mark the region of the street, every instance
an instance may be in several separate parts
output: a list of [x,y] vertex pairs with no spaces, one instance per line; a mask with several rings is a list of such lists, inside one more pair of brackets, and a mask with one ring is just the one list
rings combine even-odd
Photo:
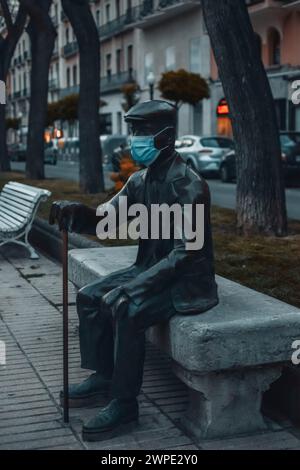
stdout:
[[[79,164],[75,162],[58,161],[57,165],[53,165],[45,164],[45,172],[46,178],[60,178],[72,181],[78,181],[79,175]],[[11,166],[12,170],[21,171],[25,171],[25,162],[11,162]],[[109,172],[105,172],[105,177],[104,175],[106,189],[112,188],[113,184],[109,177]]]
[[[226,208],[233,209],[236,207],[236,184],[230,183],[223,183],[219,180],[208,180],[211,192],[212,200],[212,204],[218,206]],[[297,220],[300,220],[300,188],[287,188],[286,191],[287,209],[289,218]]]
[[[236,185],[232,183],[228,184],[223,183],[219,180],[215,179],[209,179],[208,182],[210,187],[212,199],[212,204],[218,206],[231,209],[234,209],[236,205],[235,196],[236,198]],[[46,177],[49,178],[62,178],[73,181],[78,181],[78,176],[79,168],[77,163],[71,162],[61,162],[60,160],[56,166],[49,165],[45,165]],[[300,220],[300,188],[289,188],[286,190],[287,202],[288,216],[293,219]],[[12,162],[12,170],[24,171],[25,167],[25,162]],[[109,172],[105,171],[105,185],[106,189],[112,188],[113,184],[109,177]]]

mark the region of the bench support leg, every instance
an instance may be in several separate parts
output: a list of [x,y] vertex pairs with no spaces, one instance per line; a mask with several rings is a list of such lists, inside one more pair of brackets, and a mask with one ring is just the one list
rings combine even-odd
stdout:
[[19,245],[26,248],[29,252],[30,256],[30,259],[39,259],[39,255],[37,253],[31,245],[28,240],[27,236],[25,236],[25,240],[24,242],[19,240],[13,239],[8,240],[1,243],[1,240],[0,243],[0,247],[6,245],[4,244],[13,243]]
[[272,383],[280,377],[282,370],[282,366],[266,366],[254,369],[245,369],[241,371],[232,371],[209,373],[202,375],[194,375],[175,364],[174,373],[189,386],[189,406],[186,414],[182,421],[183,427],[190,433],[200,439],[211,439],[253,432],[268,429],[261,412],[262,395]]

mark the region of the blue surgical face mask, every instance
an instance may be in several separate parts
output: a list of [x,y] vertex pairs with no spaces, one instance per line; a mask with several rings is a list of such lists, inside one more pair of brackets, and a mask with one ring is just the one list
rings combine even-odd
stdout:
[[131,140],[131,150],[133,159],[138,163],[142,164],[147,167],[151,165],[159,156],[162,150],[166,149],[168,146],[158,150],[155,146],[155,137],[166,129],[160,132],[153,136],[132,136],[130,140]]

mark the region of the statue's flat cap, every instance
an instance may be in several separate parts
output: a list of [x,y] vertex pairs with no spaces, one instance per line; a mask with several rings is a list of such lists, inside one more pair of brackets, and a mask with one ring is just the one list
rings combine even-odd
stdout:
[[175,106],[165,101],[161,100],[154,100],[135,104],[126,114],[124,118],[126,122],[139,122],[152,121],[156,122],[160,120],[172,124],[176,123],[177,110]]

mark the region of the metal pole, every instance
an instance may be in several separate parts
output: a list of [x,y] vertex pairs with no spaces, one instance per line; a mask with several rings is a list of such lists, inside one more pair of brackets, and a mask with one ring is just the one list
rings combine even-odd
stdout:
[[64,422],[69,424],[69,399],[68,368],[68,232],[65,230],[62,231],[63,245],[62,255],[63,273],[63,383],[64,405]]
[[152,101],[154,98],[154,85],[152,84],[150,84],[150,100]]

